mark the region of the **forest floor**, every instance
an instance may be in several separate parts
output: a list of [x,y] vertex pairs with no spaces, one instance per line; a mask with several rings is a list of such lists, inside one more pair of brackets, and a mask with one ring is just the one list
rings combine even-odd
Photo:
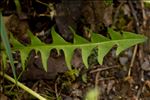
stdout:
[[[39,55],[36,55],[33,50],[30,54],[27,63],[27,67],[25,71],[21,70],[20,56],[18,52],[14,53],[14,59],[17,61],[16,66],[18,75],[21,75],[19,81],[49,100],[83,100],[85,97],[89,89],[96,87],[100,91],[99,96],[99,100],[150,100],[150,39],[144,43],[137,45],[127,49],[118,56],[115,55],[116,50],[115,46],[105,57],[104,60],[103,65],[98,64],[96,57],[97,55],[96,50],[93,50],[88,60],[90,65],[88,69],[85,68],[82,59],[80,49],[76,49],[72,62],[74,70],[68,70],[65,64],[65,61],[63,53],[59,56],[57,54],[54,49],[49,58],[48,63],[48,72],[45,72],[42,67],[41,59]],[[107,37],[107,28],[111,26],[115,27],[117,30],[121,30],[133,32],[136,34],[140,34],[145,35],[150,38],[150,6],[141,1],[133,1],[115,0],[119,2],[112,2],[108,4],[101,9],[95,4],[95,9],[89,10],[93,7],[89,7],[91,2],[96,2],[94,1],[89,1],[88,5],[83,5],[80,1],[79,4],[69,3],[64,3],[65,7],[58,1],[48,0],[53,2],[51,3],[44,0],[34,0],[30,2],[30,0],[22,0],[21,5],[22,11],[16,10],[15,3],[11,0],[0,0],[0,6],[2,10],[7,30],[11,32],[18,38],[21,43],[25,44],[29,43],[29,41],[26,34],[26,30],[29,29],[43,41],[46,43],[51,43],[52,41],[51,37],[48,33],[50,28],[54,25],[56,25],[56,29],[61,36],[66,40],[70,42],[72,38],[70,34],[67,29],[67,26],[71,26],[75,27],[77,33],[82,33],[78,34],[88,39],[89,37],[87,33],[85,32],[84,27],[92,28],[89,26],[94,26],[93,30]],[[0,100],[35,100],[37,99],[30,94],[16,86],[1,76],[0,77]],[[100,16],[97,18],[104,18],[98,23],[102,23],[98,28],[96,22],[91,21],[95,16]],[[8,67],[5,72],[13,77],[11,69],[8,64]],[[62,15],[69,12],[67,8],[70,10],[71,14],[69,15]],[[101,11],[101,14],[97,13],[90,15],[94,12],[98,12],[95,10]],[[80,12],[78,7],[80,7],[84,10]],[[75,11],[77,13],[72,13],[71,11]],[[50,5],[53,3],[54,6]],[[102,14],[103,16],[99,15]]]

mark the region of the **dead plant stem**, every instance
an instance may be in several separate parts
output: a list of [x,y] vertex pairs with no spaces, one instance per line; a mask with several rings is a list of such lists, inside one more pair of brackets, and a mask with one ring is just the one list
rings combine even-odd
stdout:
[[18,86],[29,93],[34,96],[40,100],[45,100],[47,99],[41,96],[37,93],[29,88],[20,82],[18,80],[16,84],[16,80],[11,77],[5,73],[4,74],[1,70],[0,72],[0,75],[4,77],[5,78]]
[[134,48],[133,54],[129,68],[128,75],[129,77],[131,74],[131,70],[133,66],[135,59],[137,51],[137,49],[138,45],[137,44]]

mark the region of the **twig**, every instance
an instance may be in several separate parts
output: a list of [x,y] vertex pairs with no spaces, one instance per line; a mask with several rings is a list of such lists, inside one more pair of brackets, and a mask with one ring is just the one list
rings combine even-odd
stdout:
[[56,80],[54,87],[55,85],[55,92],[56,98],[59,98],[60,94],[60,92],[58,92],[58,90],[57,83],[60,78],[59,76]]
[[134,8],[133,9],[133,5],[131,1],[129,0],[128,3],[129,1],[129,6],[130,6],[133,17],[136,23],[136,30],[138,34],[140,33],[139,28],[139,21],[135,12],[136,12]]
[[146,27],[146,22],[148,18],[147,17],[145,13],[144,6],[144,0],[141,0],[141,4],[142,10],[143,20],[144,18],[143,23],[144,27]]
[[113,23],[114,27],[117,21],[117,18],[119,14],[119,12],[124,3],[125,2],[121,2],[121,4],[117,7],[114,17],[114,21]]
[[135,59],[135,58],[137,51],[137,46],[138,48],[137,44],[134,48],[133,54],[129,68],[128,75],[129,77],[131,74],[131,70],[133,66]]
[[95,87],[98,87],[99,78],[100,72],[99,70],[96,74],[95,79]]
[[138,89],[136,97],[139,98],[141,93],[142,93],[142,90],[145,86],[145,84],[143,85]]
[[[132,12],[133,17],[136,23],[136,31],[138,35],[140,33],[139,26],[139,21],[135,12],[136,12],[134,8],[133,9],[133,5],[131,1],[129,0],[128,2]],[[133,66],[135,60],[136,52],[137,54],[137,49],[138,45],[137,44],[134,48],[133,56],[132,57],[129,70],[128,72],[128,76],[132,75],[131,74],[131,70]]]
[[18,86],[29,93],[34,96],[40,100],[45,100],[47,99],[41,96],[37,93],[26,86],[18,81],[17,82],[16,84],[16,80],[15,80],[11,77],[5,73],[4,73],[0,71],[0,75],[3,76],[5,77],[3,78],[5,78]]
[[[99,88],[98,84],[99,82],[99,78],[100,72],[99,70],[96,74],[95,79],[95,88]],[[96,100],[98,100],[99,96],[99,94],[96,98]]]
[[108,67],[100,68],[90,71],[90,73],[93,73],[101,71],[110,69],[115,68],[121,67],[118,65],[114,65],[116,66]]
[[[134,9],[133,6],[132,2],[129,0],[129,5],[131,9],[133,17],[136,23],[136,31],[138,35],[140,32],[140,28],[139,21],[136,14]],[[138,46],[137,44],[134,48],[134,50],[132,58],[130,65],[130,67],[128,72],[128,76],[129,78],[131,74],[131,70],[133,66],[134,60],[135,62],[135,58],[137,51]],[[144,22],[146,20],[145,13],[144,8],[143,10],[143,5],[142,4],[144,3],[141,2],[142,10]],[[141,93],[141,89],[139,89],[137,93],[137,97],[136,95],[137,99],[138,100],[139,97]],[[145,22],[142,23],[145,24]],[[140,51],[138,52],[140,53]],[[142,55],[140,55],[140,56],[141,56]],[[141,63],[141,62],[140,61],[140,63]]]
[[102,78],[98,80],[100,81],[111,80],[115,79],[115,77],[106,77],[108,78]]
[[57,83],[55,83],[55,90],[56,98],[60,97],[59,96],[57,88]]

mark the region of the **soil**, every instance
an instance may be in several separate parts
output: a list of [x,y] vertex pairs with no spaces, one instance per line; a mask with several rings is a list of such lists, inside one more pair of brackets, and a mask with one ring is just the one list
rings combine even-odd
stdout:
[[[96,50],[93,51],[88,60],[90,67],[86,69],[82,61],[81,50],[77,49],[74,54],[72,62],[73,70],[68,70],[65,61],[63,51],[59,56],[55,50],[52,51],[48,59],[48,70],[46,73],[43,69],[43,66],[41,62],[40,54],[35,54],[34,50],[31,52],[26,63],[27,66],[25,71],[22,71],[20,60],[20,56],[18,52],[14,53],[14,59],[18,62],[16,63],[17,69],[17,74],[22,76],[19,81],[23,83],[30,88],[49,100],[83,100],[89,88],[97,87],[100,92],[98,100],[150,100],[150,39],[144,43],[129,48],[123,52],[118,56],[115,55],[116,49],[115,47],[110,51],[104,59],[103,65],[99,65],[96,58]],[[70,31],[68,27],[69,26],[73,27],[77,33],[87,39],[90,39],[90,33],[88,30],[88,28],[97,33],[102,35],[107,36],[107,28],[111,27],[115,27],[119,32],[120,30],[133,32],[136,34],[142,34],[150,38],[150,6],[146,6],[144,2],[141,0],[128,1],[124,0],[112,0],[112,2],[108,0],[20,0],[21,7],[22,8],[18,9],[13,1],[14,0],[2,0],[0,3],[0,10],[2,10],[6,28],[8,32],[12,32],[15,37],[23,44],[26,45],[30,43],[30,39],[27,33],[28,29],[42,41],[49,44],[52,43],[52,38],[50,32],[50,28],[54,25],[56,30],[66,41],[71,42],[73,41],[73,35]],[[36,100],[36,98],[26,92],[18,87],[14,85],[7,80],[0,76],[0,100]],[[10,67],[8,63],[8,67],[5,72],[13,77]]]

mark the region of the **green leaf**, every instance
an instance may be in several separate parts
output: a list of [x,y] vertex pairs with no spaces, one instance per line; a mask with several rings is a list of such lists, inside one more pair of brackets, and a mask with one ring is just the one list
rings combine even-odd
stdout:
[[6,62],[7,64],[6,60],[7,62],[7,57],[5,52],[2,52],[2,60],[4,68],[5,70],[6,67]]
[[97,43],[107,41],[111,40],[99,34],[93,33],[91,39],[91,41]]
[[47,66],[48,61],[48,58],[50,54],[51,48],[48,49],[48,50],[44,48],[40,48],[39,51],[41,52],[41,56],[43,65],[45,71],[47,72],[47,68],[48,64]]
[[108,30],[108,34],[109,33],[112,40],[115,40],[122,39],[122,37],[120,33],[113,30],[114,29],[109,28]]
[[82,81],[86,83],[87,83],[87,74],[85,73],[80,77],[82,77]]
[[[16,73],[13,59],[11,49],[8,38],[4,25],[2,14],[0,11],[0,33],[2,40],[3,43],[6,51],[6,53],[9,59],[12,70],[15,80],[16,78]],[[5,61],[4,63],[6,63]]]
[[98,60],[99,64],[101,64],[102,66],[104,56],[107,54],[114,45],[114,43],[112,42],[108,42],[104,43],[98,46]]
[[18,40],[13,37],[12,32],[10,35],[10,42],[14,45],[16,46],[14,47],[23,47],[25,46],[18,41]]
[[99,95],[100,93],[97,87],[96,87],[92,89],[89,89],[86,95],[85,100],[98,100]]
[[40,39],[33,35],[31,31],[28,30],[28,33],[31,39],[31,45],[34,44],[32,45],[37,45],[37,46],[42,44],[46,44],[44,43],[42,43]]
[[120,33],[115,31],[111,29],[108,30],[110,31],[108,31],[113,41],[114,39],[115,41],[114,40],[115,44],[119,45],[118,46],[116,53],[117,55],[121,54],[119,53],[126,49],[130,47],[139,43],[140,43],[144,42],[147,38],[141,35],[138,35],[134,33],[128,32],[123,32],[123,33],[122,37]]
[[58,52],[58,54],[61,49],[64,53],[65,58],[68,69],[72,70],[71,69],[71,62],[74,51],[74,50],[78,48],[81,49],[83,63],[88,69],[88,58],[91,53],[92,50],[97,47],[98,49],[98,61],[101,65],[102,64],[104,56],[109,52],[114,45],[116,45],[118,46],[117,50],[117,54],[118,54],[122,51],[138,43],[142,43],[142,42],[146,41],[147,38],[145,36],[139,35],[129,32],[123,32],[122,36],[119,32],[117,32],[112,29],[108,29],[111,39],[110,39],[99,34],[93,33],[92,32],[91,41],[89,41],[82,37],[76,34],[74,30],[70,27],[70,29],[74,35],[73,43],[70,43],[66,41],[55,31],[54,27],[52,27],[51,32],[53,41],[52,44],[46,44],[42,42],[35,36],[29,31],[29,35],[31,38],[31,44],[26,46],[23,45],[16,40],[12,37],[11,37],[13,41],[13,43],[12,41],[13,46],[12,50],[15,51],[15,50],[19,50],[21,55],[21,62],[24,69],[25,67],[25,62],[30,51],[33,49],[37,52],[39,51],[41,54],[42,61],[45,71],[47,71],[47,61],[49,56],[52,49],[56,49]]
[[55,27],[52,27],[51,32],[53,40],[53,44],[57,44],[58,45],[63,44],[61,45],[68,44],[70,44],[64,40],[59,34],[58,36],[58,32],[57,34],[54,28]]
[[31,50],[32,49],[25,48],[23,49],[18,50],[20,51],[21,61],[22,66],[23,70],[24,70],[26,66],[25,65],[25,61],[26,61],[29,54]]
[[91,53],[92,49],[95,48],[92,44],[91,46],[89,45],[87,46],[85,46],[81,48],[82,52],[82,56],[83,62],[86,67],[87,69],[88,67],[88,58]]
[[71,63],[72,57],[74,53],[74,49],[76,49],[72,47],[68,48],[70,47],[66,48],[64,47],[63,49],[65,56],[66,63],[69,69],[71,70],[72,68],[71,67]]
[[74,39],[73,43],[76,44],[82,44],[90,42],[89,41],[80,36],[76,34],[74,30],[70,27],[69,27],[72,32],[74,35]]

